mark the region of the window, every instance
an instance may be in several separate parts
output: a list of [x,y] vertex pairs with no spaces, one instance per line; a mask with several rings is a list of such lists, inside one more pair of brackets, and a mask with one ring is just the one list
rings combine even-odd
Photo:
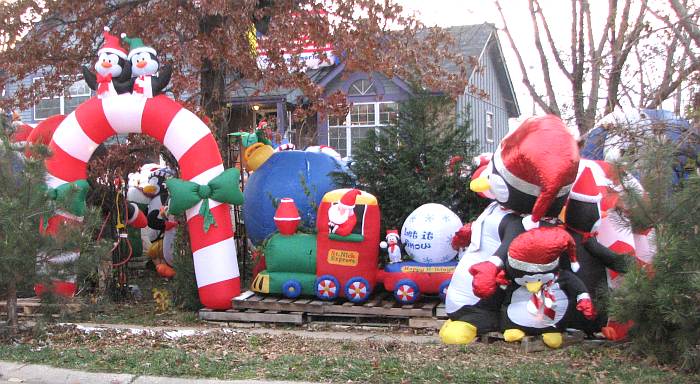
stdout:
[[352,83],[348,90],[348,96],[359,96],[372,95],[376,94],[376,90],[373,82],[368,79],[362,79],[356,81]]
[[487,112],[486,115],[485,127],[486,129],[486,140],[490,142],[493,142],[494,138],[494,131],[493,118],[494,116],[492,112]]
[[[89,99],[91,95],[91,91],[86,82],[81,80],[72,84],[63,95],[59,95],[42,98],[34,107],[34,120],[42,120],[57,114],[68,114],[74,111],[80,104]],[[42,78],[33,78],[33,82],[41,82]]]
[[384,126],[396,123],[398,116],[398,105],[393,102],[379,102],[375,103],[359,103],[353,104],[347,116],[329,116],[328,121],[328,145],[336,149],[344,158],[352,155],[352,147],[360,141],[368,136],[370,130],[376,130]]

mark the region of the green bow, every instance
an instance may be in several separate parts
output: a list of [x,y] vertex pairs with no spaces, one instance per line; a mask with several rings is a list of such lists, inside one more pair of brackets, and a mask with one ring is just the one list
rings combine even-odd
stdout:
[[170,195],[169,212],[176,215],[184,212],[188,209],[194,207],[198,202],[202,201],[199,212],[204,218],[204,231],[207,232],[212,224],[217,226],[214,218],[210,210],[208,200],[211,199],[223,203],[234,204],[239,205],[243,203],[243,195],[239,187],[239,171],[235,168],[231,168],[226,170],[213,179],[206,185],[201,185],[197,183],[176,178],[172,178],[166,181],[166,184]]
[[46,193],[47,198],[53,202],[55,201],[57,207],[63,209],[76,216],[83,216],[86,209],[86,198],[89,187],[89,185],[87,181],[83,179],[61,185],[56,188],[47,188]]

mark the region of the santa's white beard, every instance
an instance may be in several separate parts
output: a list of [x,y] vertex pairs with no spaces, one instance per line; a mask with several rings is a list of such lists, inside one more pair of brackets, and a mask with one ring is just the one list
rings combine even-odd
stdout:
[[346,222],[353,212],[352,209],[341,208],[338,204],[334,204],[328,209],[328,213],[329,221],[336,224],[341,224]]

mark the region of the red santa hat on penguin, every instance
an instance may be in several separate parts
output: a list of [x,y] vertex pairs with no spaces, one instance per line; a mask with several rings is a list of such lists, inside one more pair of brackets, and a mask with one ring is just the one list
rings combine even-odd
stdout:
[[524,272],[534,274],[551,272],[559,269],[559,258],[563,253],[567,252],[571,265],[572,271],[576,272],[580,268],[576,255],[576,246],[575,242],[569,233],[561,227],[541,227],[518,235],[512,242],[509,248],[507,262],[511,268]]
[[592,203],[599,203],[602,199],[602,195],[590,168],[586,167],[576,181],[569,195],[569,198],[578,201]]
[[125,60],[127,59],[128,52],[121,46],[120,37],[110,34],[110,28],[105,26],[103,32],[104,42],[102,46],[98,51],[98,56],[104,53],[111,53],[115,54]]
[[[530,222],[537,223],[542,217],[546,217],[553,202],[558,198],[568,194],[576,177],[580,158],[576,142],[561,119],[553,115],[547,115],[540,117],[534,117],[527,120],[509,135],[503,139],[492,160],[495,168],[504,181],[514,188],[526,194],[537,197],[531,212]],[[537,225],[527,226],[527,216],[524,223],[528,229]]]

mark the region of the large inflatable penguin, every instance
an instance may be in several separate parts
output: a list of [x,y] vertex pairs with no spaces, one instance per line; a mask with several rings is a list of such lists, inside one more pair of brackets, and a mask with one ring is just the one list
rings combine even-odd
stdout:
[[585,284],[571,271],[560,267],[560,255],[567,252],[570,260],[576,260],[576,245],[572,237],[562,227],[540,227],[520,234],[511,242],[505,266],[506,276],[511,282],[506,289],[502,323],[504,339],[508,342],[520,341],[525,335],[542,335],[544,343],[551,348],[559,348],[563,340],[561,332],[567,327],[567,320],[570,319],[575,309],[589,319],[593,319],[596,315],[590,296],[586,290]]
[[[576,244],[576,252],[578,256],[579,268],[575,270],[576,274],[584,283],[592,296],[593,303],[598,305],[608,290],[606,267],[618,273],[624,273],[626,269],[625,255],[615,253],[598,242],[595,237],[603,217],[601,206],[603,196],[597,185],[591,167],[585,167],[577,179],[569,196],[565,211],[565,227],[572,236]],[[582,330],[589,334],[597,333],[607,322],[607,318],[604,313],[600,313],[593,321],[578,316],[575,321],[570,322],[570,327]],[[563,267],[567,267],[564,260]]]
[[131,61],[132,75],[132,94],[140,94],[146,97],[151,98],[163,92],[170,80],[172,72],[171,65],[165,65],[161,68],[157,57],[157,53],[155,49],[145,45],[140,38],[129,38],[126,34],[122,33],[121,38],[130,45],[130,50],[127,58]]
[[98,51],[98,59],[94,66],[97,74],[93,74],[87,67],[83,66],[82,70],[84,78],[88,86],[96,92],[98,98],[103,98],[129,92],[131,91],[131,80],[130,64],[127,60],[127,52],[120,44],[119,38],[109,33],[110,29],[106,26],[103,33],[104,41],[102,46]]
[[579,159],[577,144],[560,119],[552,115],[542,117],[530,118],[502,140],[489,165],[488,179],[476,180],[472,184],[483,187],[475,191],[489,190],[495,199],[474,222],[466,226],[456,234],[455,239],[467,238],[468,247],[460,252],[460,261],[455,271],[446,295],[446,309],[449,319],[442,327],[440,333],[442,341],[448,344],[465,344],[473,341],[477,335],[499,330],[500,309],[503,298],[503,290],[497,287],[506,283],[503,268],[510,243],[519,234],[539,225],[541,219],[558,217],[576,176]]

